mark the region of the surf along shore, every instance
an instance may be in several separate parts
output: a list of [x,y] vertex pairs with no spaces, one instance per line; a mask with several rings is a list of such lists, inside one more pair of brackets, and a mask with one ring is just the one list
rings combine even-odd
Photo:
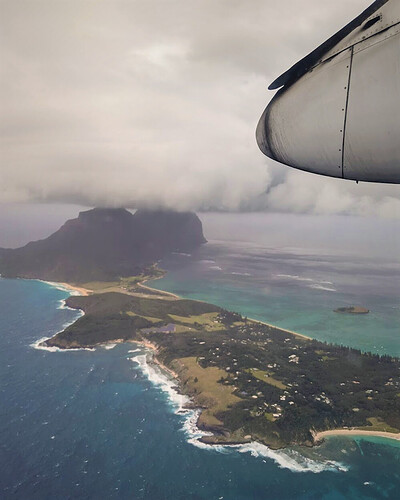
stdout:
[[314,438],[316,443],[322,442],[325,439],[323,438],[344,436],[347,437],[351,436],[355,437],[359,436],[364,437],[380,437],[388,439],[396,440],[400,441],[400,433],[389,432],[379,431],[372,431],[357,429],[337,429],[335,430],[330,430],[326,431],[318,432],[314,434]]
[[[69,346],[58,345],[60,349],[71,348],[85,348],[110,343],[129,341],[140,344],[153,352],[152,361],[160,367],[164,373],[177,381],[180,392],[191,398],[194,407],[201,410],[197,424],[200,430],[212,432],[214,436],[207,436],[201,440],[207,444],[235,444],[256,441],[266,444],[274,449],[284,448],[288,444],[278,439],[265,440],[261,431],[232,432],[227,430],[218,416],[243,401],[237,396],[238,389],[233,382],[235,380],[233,368],[219,363],[212,367],[201,367],[201,361],[205,356],[188,356],[178,352],[180,345],[176,346],[176,359],[170,354],[174,349],[165,354],[166,350],[164,339],[171,338],[168,331],[161,330],[150,340],[143,335],[135,338],[128,338],[124,335],[107,340],[102,339],[89,345],[77,343]],[[288,367],[296,366],[299,362],[296,349],[301,349],[309,343],[317,342],[304,335],[263,322],[250,319],[245,324],[242,317],[233,312],[227,323],[221,324],[221,312],[229,313],[213,305],[215,312],[208,312],[188,318],[174,314],[166,315],[175,321],[175,333],[186,331],[198,332],[195,328],[204,328],[208,335],[207,340],[196,342],[200,344],[210,344],[215,356],[219,349],[213,342],[212,334],[221,333],[223,326],[235,327],[235,331],[247,328],[252,332],[262,325],[264,333],[269,330],[289,335],[284,341],[295,351],[290,351]],[[199,301],[185,301],[174,294],[164,293],[136,281],[134,289],[129,289],[123,284],[104,284],[93,287],[64,283],[58,284],[84,297],[119,295],[133,297],[137,300],[142,299],[151,303],[170,307],[181,302],[187,302],[207,305]],[[312,432],[312,438],[306,442],[295,437],[287,440],[292,444],[306,444],[310,446],[320,444],[325,437],[345,435],[354,436],[372,436],[399,439],[400,433],[375,430],[358,429],[352,426],[348,429],[328,429],[318,432]],[[291,399],[292,384],[283,381],[273,373],[274,368],[272,363],[270,371],[264,371],[259,368],[248,368],[241,373],[246,377],[250,377],[257,382],[266,382],[269,388],[277,392],[283,406],[285,400]],[[244,408],[254,419],[262,406],[261,401],[263,396],[254,388],[254,383],[252,389],[240,391],[241,396],[253,398],[256,410]],[[266,420],[273,424],[281,418],[283,411],[277,403],[264,412]],[[155,307],[153,313],[141,317],[150,322],[142,331],[152,331],[151,324],[157,324],[157,313]],[[324,363],[334,358],[329,351],[319,352]],[[87,312],[79,303],[71,307]],[[128,312],[135,320],[139,313]],[[329,399],[321,395],[324,403],[328,404]],[[292,338],[297,339],[297,345],[292,344]],[[264,350],[259,342],[257,349]],[[57,334],[50,341],[57,338],[61,334]],[[72,326],[78,323],[78,319]]]

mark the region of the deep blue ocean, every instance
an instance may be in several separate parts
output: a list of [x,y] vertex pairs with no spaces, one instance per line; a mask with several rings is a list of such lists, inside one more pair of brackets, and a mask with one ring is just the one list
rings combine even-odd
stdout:
[[[93,351],[51,352],[31,347],[39,338],[51,336],[78,317],[78,313],[61,306],[69,292],[39,281],[0,279],[0,499],[172,499],[256,500],[261,499],[399,499],[400,483],[400,443],[378,438],[362,439],[330,438],[321,447],[310,450],[298,449],[274,452],[260,445],[212,448],[195,446],[194,413],[182,411],[183,400],[175,393],[172,383],[146,361],[146,352],[133,344],[99,347]],[[256,248],[227,248],[212,242],[193,256],[175,255],[165,264],[170,270],[166,278],[156,282],[155,286],[238,309],[244,314],[307,333],[315,337],[349,344],[366,349],[399,354],[399,282],[393,269],[366,262],[355,262],[291,254],[279,255]],[[371,313],[364,317],[345,316],[332,312],[335,307],[352,302],[371,308]]]

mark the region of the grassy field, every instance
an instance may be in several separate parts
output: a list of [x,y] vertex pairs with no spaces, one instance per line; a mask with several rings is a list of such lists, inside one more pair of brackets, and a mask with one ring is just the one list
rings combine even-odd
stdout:
[[206,313],[199,315],[193,315],[188,317],[169,314],[169,316],[173,322],[182,323],[186,325],[196,326],[200,326],[207,331],[216,331],[224,329],[224,325],[216,321],[219,314],[218,312],[212,312],[210,313]]
[[141,286],[141,283],[150,279],[161,277],[164,275],[164,271],[156,267],[152,267],[148,273],[143,273],[139,275],[124,277],[111,281],[92,281],[79,284],[79,286],[87,289],[96,293],[118,292],[128,294],[138,294],[148,296],[161,296],[167,298],[174,298],[170,294],[143,286]]
[[226,376],[225,370],[215,367],[202,368],[197,362],[195,357],[189,357],[185,358],[181,358],[174,363],[174,367],[180,372],[184,385],[188,390],[189,394],[195,394],[196,400],[199,404],[208,408],[202,412],[199,423],[208,426],[223,426],[222,422],[217,418],[217,414],[226,410],[241,400],[241,399],[234,395],[232,386],[226,386],[218,382],[222,377]]
[[357,428],[361,430],[373,431],[386,432],[397,433],[400,431],[399,430],[389,425],[381,419],[379,418],[371,417],[366,419],[372,424],[369,426],[365,426]]
[[144,318],[153,323],[158,323],[162,322],[162,319],[154,317],[148,316],[139,315],[135,313],[132,311],[127,311],[126,313],[127,315],[132,317],[135,316],[139,316]]
[[278,388],[279,389],[283,390],[287,389],[287,386],[282,382],[272,377],[272,373],[267,371],[260,370],[254,369],[249,369],[248,372],[249,373],[256,378],[268,384]]

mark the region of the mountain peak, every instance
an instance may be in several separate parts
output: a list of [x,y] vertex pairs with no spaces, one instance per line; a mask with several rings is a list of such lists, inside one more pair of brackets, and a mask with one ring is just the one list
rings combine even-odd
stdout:
[[127,218],[125,219],[132,218],[132,214],[124,208],[104,208],[99,207],[88,210],[79,212],[78,219],[85,220],[100,220],[105,222],[109,222],[116,219]]
[[44,240],[29,243],[24,247],[0,253],[0,272],[3,276],[10,277],[38,278],[47,280],[81,282],[112,279],[117,277],[139,274],[144,267],[155,262],[171,252],[192,250],[206,242],[202,230],[202,224],[196,214],[189,212],[139,210],[134,214],[123,208],[96,208],[80,212],[77,218],[68,221],[57,231]]

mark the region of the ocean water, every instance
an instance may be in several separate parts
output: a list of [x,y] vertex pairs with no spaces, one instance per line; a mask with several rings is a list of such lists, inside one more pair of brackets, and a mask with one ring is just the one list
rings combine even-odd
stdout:
[[[322,252],[315,253],[310,249],[279,249],[269,248],[254,242],[234,242],[213,240],[192,254],[176,253],[160,262],[161,266],[169,271],[164,278],[150,282],[152,287],[173,292],[184,297],[207,301],[238,312],[245,316],[267,322],[324,341],[347,345],[371,352],[400,356],[400,262],[398,256],[387,259],[384,253],[380,256],[357,255]],[[363,315],[342,314],[334,312],[336,308],[351,305],[363,306],[370,310],[369,314]]]
[[134,344],[99,347],[94,350],[51,352],[33,347],[40,338],[50,336],[77,318],[78,313],[62,306],[62,300],[69,295],[66,291],[38,281],[0,279],[0,499],[58,499],[227,499],[231,500],[280,499],[397,499],[400,486],[400,444],[389,440],[335,438],[312,450],[290,450],[275,452],[256,444],[239,447],[224,447],[214,448],[196,445],[195,413],[183,410],[184,399],[175,392],[173,383],[161,372],[148,363],[148,353]]

